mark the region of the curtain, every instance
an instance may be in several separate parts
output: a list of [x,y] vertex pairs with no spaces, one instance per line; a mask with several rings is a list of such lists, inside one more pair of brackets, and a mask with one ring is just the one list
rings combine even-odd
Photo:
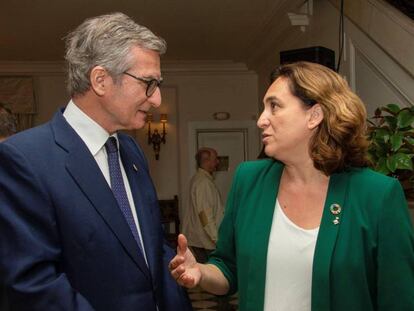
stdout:
[[35,105],[35,100],[33,82],[33,77],[29,76],[0,76],[0,101],[10,109],[16,115],[18,129],[19,131],[33,127],[33,117],[36,112]]

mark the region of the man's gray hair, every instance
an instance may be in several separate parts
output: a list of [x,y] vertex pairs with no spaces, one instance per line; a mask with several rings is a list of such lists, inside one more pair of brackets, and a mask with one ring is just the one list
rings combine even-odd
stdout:
[[147,28],[136,23],[126,15],[122,13],[113,13],[87,19],[66,37],[66,56],[68,77],[67,78],[67,87],[71,96],[78,94],[84,94],[90,87],[90,74],[92,69],[96,66],[100,66],[104,67],[116,82],[122,73],[128,70],[132,65],[132,59],[128,56],[132,47],[136,46],[158,52],[160,55],[166,53],[166,44],[165,40],[157,36]]

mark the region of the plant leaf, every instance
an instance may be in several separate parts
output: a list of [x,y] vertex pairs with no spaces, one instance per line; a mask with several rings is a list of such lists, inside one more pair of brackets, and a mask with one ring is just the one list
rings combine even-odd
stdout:
[[387,143],[389,139],[390,135],[389,130],[386,128],[377,128],[374,133],[374,139],[379,142],[382,142]]
[[412,155],[405,154],[401,153],[397,153],[397,154],[392,155],[387,158],[387,165],[388,169],[392,172],[395,172],[396,169],[413,170]]
[[401,110],[397,117],[397,124],[398,128],[404,128],[410,126],[414,121],[414,114],[409,111],[411,110],[407,109],[402,109],[404,110]]
[[389,156],[386,160],[386,163],[387,167],[391,172],[395,172],[395,171],[397,168],[397,159],[395,155],[393,155]]
[[401,109],[397,104],[389,104],[385,106],[383,110],[387,109],[390,112],[396,115]]
[[414,146],[414,138],[410,137],[405,137],[405,139],[409,144]]
[[394,151],[396,151],[402,146],[403,142],[403,137],[404,139],[403,133],[399,132],[396,133],[390,137],[390,140],[393,152]]
[[385,116],[384,118],[385,122],[389,125],[391,130],[395,130],[397,127],[397,118],[396,118],[393,116]]
[[375,169],[376,171],[385,175],[387,175],[391,172],[390,171],[387,166],[386,159],[387,158],[380,158],[377,163],[375,167]]

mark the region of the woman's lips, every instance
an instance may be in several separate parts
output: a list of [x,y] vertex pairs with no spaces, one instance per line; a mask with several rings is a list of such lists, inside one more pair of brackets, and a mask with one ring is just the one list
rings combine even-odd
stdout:
[[268,139],[266,139],[270,137],[270,135],[266,134],[262,134],[262,142],[265,143],[266,143]]

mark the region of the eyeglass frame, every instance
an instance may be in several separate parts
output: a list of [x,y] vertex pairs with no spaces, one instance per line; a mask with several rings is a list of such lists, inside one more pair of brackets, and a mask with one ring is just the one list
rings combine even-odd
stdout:
[[[147,79],[139,77],[136,76],[126,71],[122,73],[133,78],[137,80],[146,84],[146,93],[145,93],[147,97],[150,97],[155,93],[156,89],[160,87],[163,81],[162,79],[159,80],[154,78],[152,79]],[[151,87],[152,84],[153,86],[155,81],[155,86],[152,92],[150,94],[149,91]]]

